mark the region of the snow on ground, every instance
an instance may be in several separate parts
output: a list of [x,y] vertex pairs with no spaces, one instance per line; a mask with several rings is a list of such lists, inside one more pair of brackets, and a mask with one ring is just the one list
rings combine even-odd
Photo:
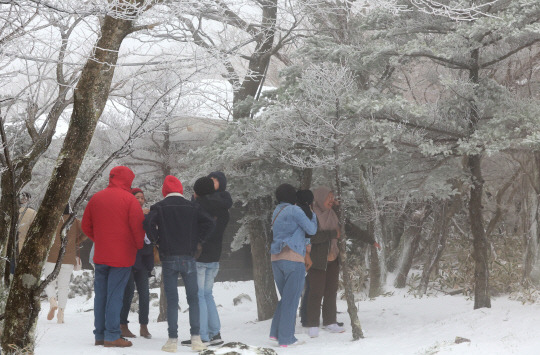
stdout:
[[[461,296],[446,296],[417,298],[397,289],[391,296],[358,302],[359,314],[365,338],[353,343],[349,325],[347,333],[333,334],[321,330],[318,338],[311,339],[305,333],[305,329],[297,324],[297,338],[307,341],[304,345],[287,349],[277,348],[275,344],[268,340],[270,321],[256,322],[257,315],[253,282],[224,282],[215,284],[215,296],[219,309],[222,325],[222,338],[226,341],[237,341],[256,346],[271,347],[279,354],[311,355],[322,354],[472,354],[540,354],[540,338],[538,329],[540,321],[540,304],[526,305],[504,298],[492,299],[492,308],[473,311],[473,301]],[[159,349],[167,341],[167,322],[156,323],[158,313],[157,300],[151,300],[150,323],[148,327],[153,336],[150,340],[138,337],[132,340],[134,347],[122,349],[98,347],[94,346],[93,327],[93,299],[87,301],[84,296],[68,300],[64,325],[45,320],[49,305],[44,301],[38,323],[36,349],[36,355],[80,354],[166,354]],[[183,287],[179,287],[180,304],[179,325],[179,340],[189,339],[187,306]],[[345,301],[338,301],[338,320],[349,324]],[[138,335],[138,319],[136,313],[130,313],[130,329]],[[248,294],[252,300],[233,306],[233,299],[243,293]],[[456,336],[471,339],[470,343],[454,344]],[[178,353],[193,353],[188,347],[179,347]],[[159,292],[158,288],[150,292]]]

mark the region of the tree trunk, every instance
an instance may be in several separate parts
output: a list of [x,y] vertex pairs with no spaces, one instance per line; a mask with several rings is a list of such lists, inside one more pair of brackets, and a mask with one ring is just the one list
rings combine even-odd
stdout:
[[299,172],[300,178],[300,189],[304,190],[311,189],[313,172],[313,168],[304,168]]
[[[475,296],[474,309],[486,307],[490,309],[491,305],[489,291],[489,270],[488,255],[489,245],[485,233],[482,201],[484,181],[482,175],[481,164],[482,158],[481,154],[469,154],[467,161],[467,165],[471,178],[471,184],[469,206],[469,219],[473,241],[473,257],[475,261]],[[479,84],[479,49],[473,49],[471,53],[472,66],[469,72],[469,78],[472,84]],[[475,101],[472,98],[470,104],[469,131],[469,136],[473,135],[477,128],[479,120],[478,109]]]
[[277,14],[277,0],[261,0],[262,12],[261,28],[259,34],[255,37],[257,40],[255,49],[249,60],[247,73],[240,87],[233,95],[233,119],[236,120],[249,116],[251,112],[252,102],[245,102],[249,100],[256,100],[259,93],[262,87],[271,58],[274,40]]
[[[347,310],[350,318],[353,338],[354,341],[364,337],[360,321],[358,315],[358,309],[356,305],[354,294],[354,271],[348,259],[347,246],[347,237],[345,229],[346,221],[346,217],[344,212],[345,208],[343,205],[342,191],[340,167],[336,166],[334,170],[336,187],[336,196],[341,203],[337,205],[337,209],[336,212],[340,222],[340,230],[339,248],[340,250],[339,257],[345,297],[347,304]],[[334,147],[334,153],[337,158],[338,152],[337,147]]]
[[426,262],[424,265],[420,283],[420,294],[426,294],[429,282],[430,276],[438,264],[445,248],[449,230],[449,225],[451,220],[461,207],[461,195],[459,194],[454,196],[449,204],[445,202],[439,214],[439,218],[436,219],[435,226],[436,231],[433,236],[433,244],[432,251],[428,257]]
[[397,288],[404,288],[406,285],[407,277],[413,262],[414,257],[416,253],[421,240],[423,225],[428,216],[429,216],[430,210],[426,210],[426,205],[423,208],[414,210],[410,219],[411,223],[407,228],[404,234],[405,238],[403,251],[401,257],[398,269],[398,273],[394,285]]
[[255,288],[257,307],[258,320],[263,321],[272,318],[277,304],[277,297],[270,257],[270,247],[272,239],[271,231],[268,229],[269,223],[267,216],[268,212],[265,206],[270,206],[271,198],[267,197],[252,202],[250,210],[254,212],[254,217],[248,223],[249,236],[253,266],[253,275]]
[[369,297],[374,298],[381,294],[386,278],[386,271],[385,244],[382,239],[382,228],[374,194],[364,174],[366,174],[368,169],[361,167],[359,175],[360,181],[359,185],[365,200],[366,209],[371,215],[368,220],[367,227],[370,238],[376,241],[381,246],[381,250],[379,251],[373,246],[370,247],[370,267],[369,272],[370,278],[369,293]]
[[88,60],[85,65],[75,91],[73,112],[67,134],[42,203],[29,230],[14,277],[6,305],[4,329],[2,336],[2,348],[6,354],[13,353],[15,349],[24,349],[29,352],[33,352],[36,320],[40,310],[40,296],[37,292],[41,271],[51,245],[64,206],[67,202],[77,174],[107,100],[121,43],[133,28],[132,21],[120,18],[123,16],[106,16],[101,27],[101,35],[96,44],[93,58]]
[[7,243],[0,244],[0,270],[3,270],[3,286],[1,287],[6,293],[10,283],[10,266],[12,262],[14,262],[15,251],[14,246],[16,241],[18,217],[17,200],[18,199],[17,192],[13,184],[12,173],[10,170],[6,170],[1,174],[0,181],[2,193],[2,197],[0,199],[0,211],[2,211],[2,217],[0,221],[0,234]]
[[167,302],[165,293],[164,288],[163,276],[163,272],[162,271],[160,278],[160,288],[159,309],[159,314],[157,320],[157,322],[163,322],[167,320]]
[[[540,190],[540,152],[534,152],[533,156],[531,173],[532,179],[530,182],[532,188],[528,189],[527,198],[525,202],[527,216],[524,230],[525,248],[523,257],[524,263],[522,281],[525,282],[531,281],[531,274],[537,263],[538,257],[540,229],[538,225],[540,202],[538,198],[538,194]],[[538,284],[538,279],[534,281]]]
[[471,230],[473,238],[473,257],[475,261],[475,288],[474,309],[483,308],[485,307],[490,308],[491,306],[489,290],[489,269],[488,256],[489,244],[485,236],[483,221],[483,208],[482,203],[483,187],[484,181],[481,172],[481,155],[471,155],[468,159],[468,165],[471,172],[472,185],[470,190],[469,213],[469,221],[471,226]]

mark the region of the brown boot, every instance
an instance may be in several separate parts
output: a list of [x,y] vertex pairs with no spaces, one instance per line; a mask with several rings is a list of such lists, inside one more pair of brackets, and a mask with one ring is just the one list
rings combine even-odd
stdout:
[[131,347],[132,345],[133,344],[129,341],[121,337],[121,338],[118,339],[114,341],[104,341],[104,347]]
[[104,340],[95,340],[95,346],[103,346],[104,344]]
[[151,339],[152,337],[152,336],[149,332],[146,324],[141,324],[140,327],[140,336],[141,336],[147,339]]
[[127,324],[120,324],[121,336],[121,337],[128,338],[136,338],[136,335],[132,333],[129,329]]

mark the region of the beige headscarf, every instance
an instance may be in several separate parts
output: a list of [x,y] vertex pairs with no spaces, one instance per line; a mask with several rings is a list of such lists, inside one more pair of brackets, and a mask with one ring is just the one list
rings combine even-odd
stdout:
[[313,209],[317,216],[319,226],[321,230],[335,230],[339,228],[339,221],[337,216],[333,209],[329,209],[324,206],[324,203],[328,195],[332,190],[326,187],[322,186],[314,190],[313,189],[314,198]]

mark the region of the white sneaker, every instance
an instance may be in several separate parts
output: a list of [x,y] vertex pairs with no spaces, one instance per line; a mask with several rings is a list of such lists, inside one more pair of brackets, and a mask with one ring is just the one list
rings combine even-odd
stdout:
[[57,323],[62,324],[64,323],[64,310],[63,308],[59,308],[58,310],[57,317]]
[[326,326],[325,325],[325,329],[330,332],[333,333],[341,333],[345,332],[345,328],[336,324],[331,324]]
[[177,352],[178,339],[176,338],[169,338],[165,345],[163,346],[161,350],[167,352]]
[[311,338],[315,338],[319,336],[319,327],[310,327],[308,330],[308,334]]
[[207,348],[207,347],[202,341],[200,337],[200,335],[194,335],[192,336],[191,337],[191,349],[195,351],[199,351],[206,350]]
[[305,341],[301,340],[296,340],[294,343],[286,345],[278,345],[281,347],[285,348],[294,347],[305,344]]

